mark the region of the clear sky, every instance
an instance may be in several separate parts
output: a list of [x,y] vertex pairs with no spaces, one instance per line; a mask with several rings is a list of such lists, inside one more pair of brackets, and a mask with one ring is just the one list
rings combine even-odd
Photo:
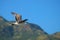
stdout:
[[41,28],[45,30],[47,33],[51,34],[56,32],[60,32],[60,0],[0,0],[0,16],[2,16],[6,19],[10,21],[14,20],[14,18],[11,14],[11,12],[15,12],[22,15],[24,20],[26,17],[28,20],[28,22],[37,24],[37,25],[41,26]]

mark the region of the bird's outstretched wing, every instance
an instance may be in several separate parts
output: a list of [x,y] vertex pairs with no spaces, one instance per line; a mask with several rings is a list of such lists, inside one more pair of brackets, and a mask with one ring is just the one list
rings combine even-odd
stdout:
[[21,21],[18,23],[22,23],[27,21],[29,19],[25,19]]

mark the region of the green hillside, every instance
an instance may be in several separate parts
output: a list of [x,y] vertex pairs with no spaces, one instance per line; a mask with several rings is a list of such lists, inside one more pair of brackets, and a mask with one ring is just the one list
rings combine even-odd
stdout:
[[6,20],[2,17],[0,17],[0,40],[55,40],[56,37],[58,40],[59,40],[60,36],[59,37],[60,33],[54,34],[49,36],[48,33],[47,33],[41,28],[39,28],[41,27],[37,25],[32,23],[27,22],[21,23],[18,25],[12,25],[10,24],[14,22],[12,21],[8,21]]

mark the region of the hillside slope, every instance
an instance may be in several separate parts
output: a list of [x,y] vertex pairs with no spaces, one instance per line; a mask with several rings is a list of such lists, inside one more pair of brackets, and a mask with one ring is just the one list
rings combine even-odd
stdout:
[[[48,35],[48,33],[45,32],[40,26],[36,25],[37,24],[29,23],[29,22],[20,23],[19,25],[9,25],[14,22],[13,21],[8,21],[4,19],[3,17],[0,16],[0,40],[55,40],[55,38],[58,38],[56,40],[59,40],[60,36],[58,36],[58,35],[60,35],[60,33],[59,34]],[[57,35],[57,36],[56,36]]]

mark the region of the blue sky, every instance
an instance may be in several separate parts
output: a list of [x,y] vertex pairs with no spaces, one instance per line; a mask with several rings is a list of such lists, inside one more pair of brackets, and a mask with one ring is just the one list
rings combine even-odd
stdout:
[[13,16],[12,17],[11,12],[15,12],[22,15],[24,20],[26,17],[28,20],[28,22],[37,24],[38,25],[48,33],[51,34],[56,32],[60,32],[60,0],[0,0],[0,16],[2,16],[6,19],[10,21],[14,20],[13,21],[15,20]]

